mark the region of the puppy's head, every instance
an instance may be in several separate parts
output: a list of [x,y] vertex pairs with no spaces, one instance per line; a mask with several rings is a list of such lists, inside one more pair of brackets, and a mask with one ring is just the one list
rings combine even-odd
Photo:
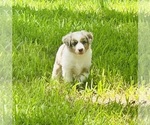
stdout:
[[67,34],[67,35],[62,38],[63,43],[65,43],[71,52],[75,53],[76,54],[82,55],[83,54],[89,49],[93,39],[93,36],[91,32],[89,32],[82,30],[83,31],[79,31]]

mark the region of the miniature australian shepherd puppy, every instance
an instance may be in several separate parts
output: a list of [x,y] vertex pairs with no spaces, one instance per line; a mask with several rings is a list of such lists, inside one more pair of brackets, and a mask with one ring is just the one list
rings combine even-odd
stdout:
[[79,81],[80,82],[84,82],[88,77],[90,69],[92,56],[91,44],[93,39],[93,36],[91,32],[88,32],[83,30],[81,31],[74,32],[66,35],[62,38],[63,43],[59,48],[57,52],[53,69],[52,76],[53,79],[59,78],[62,74],[62,76],[66,82],[72,82],[74,79]]

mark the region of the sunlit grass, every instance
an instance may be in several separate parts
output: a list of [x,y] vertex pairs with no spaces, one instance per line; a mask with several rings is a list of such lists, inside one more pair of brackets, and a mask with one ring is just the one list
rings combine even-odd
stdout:
[[[137,93],[137,46],[137,10],[136,1],[117,2],[111,1],[100,2],[97,0],[91,0],[87,1],[83,0],[69,0],[71,1],[63,0],[37,0],[39,1],[29,0],[25,1],[19,0],[15,0],[13,3],[13,75],[14,105],[13,110],[14,124],[41,124],[68,125],[73,124],[77,125],[81,124],[98,125],[105,124],[111,125],[118,124],[123,125],[136,123],[137,113],[137,106],[130,103],[138,100]],[[87,30],[92,32],[94,36],[94,40],[92,45],[93,51],[93,57],[90,75],[86,83],[82,85],[77,85],[80,83],[69,84],[56,82],[50,80],[53,65],[56,52],[61,43],[62,36],[71,31],[82,30],[82,29]],[[133,99],[131,95],[135,95]]]
[[16,83],[14,87],[14,104],[15,102],[14,109],[14,124],[69,124],[67,125],[72,124],[72,123],[76,125],[81,124],[95,124],[99,125],[104,124],[114,124],[116,123],[125,125],[129,123],[130,124],[136,124],[137,106],[125,105],[123,105],[119,103],[113,102],[110,104],[103,104],[95,102],[92,102],[92,100],[90,90],[87,90],[83,93],[82,94],[75,89],[71,85],[67,84],[61,84],[57,82],[52,82],[50,83],[44,78],[32,81],[31,82],[29,86],[29,84],[25,84],[23,85],[19,83]]

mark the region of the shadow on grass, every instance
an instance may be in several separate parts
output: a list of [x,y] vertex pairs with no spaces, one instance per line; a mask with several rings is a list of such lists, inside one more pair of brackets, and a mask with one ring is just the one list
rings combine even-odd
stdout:
[[[22,54],[22,49],[18,49],[22,46],[24,46],[25,42],[19,43],[22,41],[26,41],[26,45],[27,43],[33,44],[33,48],[34,50],[34,45],[38,44],[42,47],[41,51],[47,55],[47,60],[54,62],[55,52],[56,54],[57,49],[61,43],[62,36],[69,32],[84,29],[93,32],[94,36],[94,41],[92,46],[93,48],[93,64],[96,69],[100,69],[100,74],[102,71],[102,69],[105,69],[106,73],[109,71],[117,73],[118,71],[123,76],[126,81],[130,81],[131,77],[136,83],[137,75],[137,55],[138,51],[137,46],[137,15],[133,13],[127,12],[129,13],[123,13],[112,10],[105,8],[101,10],[98,13],[94,12],[90,13],[84,12],[77,12],[79,11],[74,12],[69,10],[62,6],[55,10],[47,10],[49,9],[38,10],[32,9],[27,6],[24,8],[18,5],[13,7],[13,19],[14,49],[14,54],[18,51]],[[35,70],[31,71],[33,73],[31,76],[29,72],[21,72],[30,79],[33,77],[39,77],[46,72],[52,70],[52,64],[49,69],[39,70],[35,66]],[[18,70],[23,65],[27,68],[35,65],[35,60],[31,59],[30,61],[20,65],[17,61],[13,62],[16,70],[14,74],[14,78],[18,76]],[[31,51],[30,49],[26,49],[26,59]],[[18,58],[16,54],[15,61]],[[19,77],[19,79],[24,79],[23,77]],[[25,65],[29,63],[28,67]],[[37,72],[36,75],[33,72]],[[32,56],[37,56],[36,54]],[[42,62],[38,62],[41,64]]]

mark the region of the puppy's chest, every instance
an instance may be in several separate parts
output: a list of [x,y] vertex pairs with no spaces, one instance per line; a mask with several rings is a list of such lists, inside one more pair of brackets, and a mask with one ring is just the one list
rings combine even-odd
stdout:
[[90,60],[84,61],[86,60],[81,61],[83,60],[77,60],[79,61],[75,61],[73,64],[71,70],[72,68],[72,73],[75,75],[79,75],[84,72],[90,68],[91,63],[87,61],[91,61]]
[[81,74],[81,73],[86,66],[82,64],[81,66],[81,64],[79,65],[78,63],[76,64],[72,67],[72,70],[73,74],[77,74],[77,75]]
[[64,53],[67,54],[63,56],[62,61],[62,66],[67,69],[71,70],[74,75],[79,75],[84,71],[89,70],[89,69],[91,65],[91,56],[92,56],[90,51],[89,51],[82,56],[75,56],[69,53]]

